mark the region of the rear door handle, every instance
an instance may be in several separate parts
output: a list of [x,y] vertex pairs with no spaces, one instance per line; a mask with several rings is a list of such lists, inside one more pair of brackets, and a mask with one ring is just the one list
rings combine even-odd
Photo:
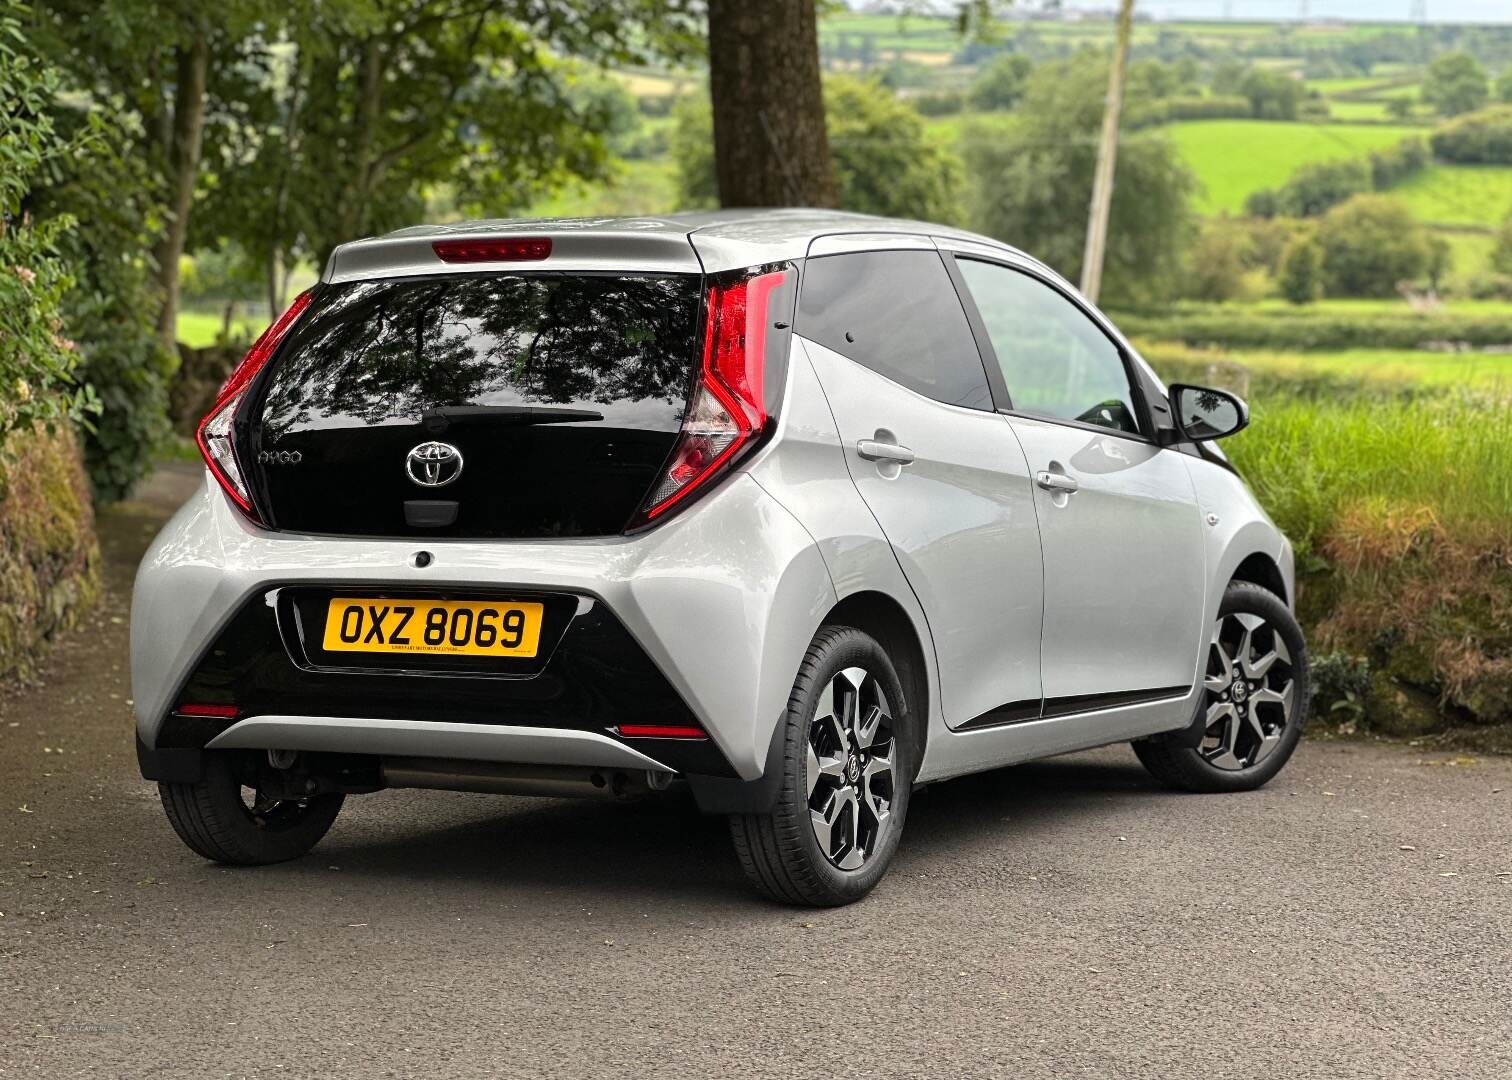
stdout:
[[894,443],[882,442],[870,439],[861,439],[856,442],[856,452],[865,460],[890,462],[902,465],[911,464],[915,459],[915,454],[910,448]]
[[1063,473],[1047,471],[1041,471],[1036,474],[1035,480],[1037,485],[1047,491],[1055,492],[1074,493],[1079,490],[1079,483],[1073,478]]

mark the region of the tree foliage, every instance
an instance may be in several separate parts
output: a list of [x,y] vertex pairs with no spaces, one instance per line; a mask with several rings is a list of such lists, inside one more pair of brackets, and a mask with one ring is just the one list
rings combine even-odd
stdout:
[[1301,83],[1285,73],[1253,66],[1238,83],[1238,93],[1249,101],[1253,117],[1263,119],[1295,120],[1301,107],[1304,91]]
[[158,288],[149,256],[156,229],[157,205],[146,168],[136,151],[143,134],[112,105],[97,103],[88,111],[60,105],[55,109],[60,128],[74,134],[78,150],[52,164],[38,204],[86,223],[62,237],[58,247],[72,273],[73,285],[63,297],[64,320],[81,353],[78,375],[98,397],[102,410],[83,435],[85,462],[97,500],[110,501],[125,497],[150,468],[152,453],[167,434],[166,409],[168,386],[178,364],[177,354],[167,349],[157,331]]
[[1251,256],[1251,240],[1244,224],[1224,217],[1204,224],[1191,247],[1188,264],[1188,284],[1183,293],[1191,298],[1212,301],[1224,301],[1237,298],[1242,294],[1247,263]]
[[58,250],[74,223],[67,215],[34,215],[34,193],[48,166],[74,149],[57,130],[49,111],[60,85],[58,73],[17,48],[24,9],[12,0],[0,0],[0,445],[11,431],[83,415],[96,409],[91,395],[74,374],[78,359],[77,345],[65,335],[61,300],[73,281]]
[[418,221],[427,192],[445,187],[457,206],[487,216],[504,216],[569,178],[601,177],[608,161],[606,139],[624,126],[622,101],[596,90],[597,80],[578,61],[629,63],[660,55],[684,56],[696,40],[684,0],[595,0],[591,3],[477,0],[347,0],[305,8],[290,25],[272,67],[272,91],[262,123],[243,126],[217,149],[198,238],[204,245],[233,240],[265,266],[274,302],[283,300],[279,275],[301,258],[321,265],[336,244]]
[[[950,223],[960,219],[961,170],[960,161],[929,138],[919,114],[906,103],[896,99],[878,81],[831,75],[825,82],[826,119],[841,208],[853,211]],[[679,101],[670,149],[677,171],[680,204],[693,209],[719,205],[713,177],[712,123],[707,103],[698,95]]]
[[1322,251],[1310,232],[1298,232],[1284,247],[1280,257],[1278,273],[1278,284],[1282,296],[1293,304],[1301,305],[1313,302],[1321,296],[1323,281],[1323,260]]
[[1441,115],[1452,116],[1472,111],[1484,105],[1489,97],[1489,82],[1484,71],[1472,55],[1466,52],[1453,52],[1439,55],[1429,63],[1424,77],[1421,93],[1421,99]]
[[968,96],[971,106],[979,111],[1006,110],[1013,108],[1023,96],[1026,81],[1033,65],[1027,57],[1017,54],[1002,54],[984,63],[970,85]]
[[1403,202],[1387,195],[1358,195],[1324,214],[1317,228],[1317,239],[1322,252],[1324,271],[1329,295],[1367,297],[1390,296],[1401,282],[1415,280],[1429,269],[1432,253],[1426,233]]
[[[1033,252],[1073,281],[1080,273],[1107,76],[1106,61],[1083,56],[1038,66],[1031,77],[1017,123],[1004,131],[979,131],[966,135],[966,166],[972,190],[970,220],[975,229]],[[1154,131],[1121,135],[1104,270],[1104,297],[1113,301],[1135,301],[1164,295],[1177,288],[1183,255],[1195,221],[1190,201],[1197,182],[1167,137]],[[1137,98],[1128,103],[1132,110],[1141,105]]]

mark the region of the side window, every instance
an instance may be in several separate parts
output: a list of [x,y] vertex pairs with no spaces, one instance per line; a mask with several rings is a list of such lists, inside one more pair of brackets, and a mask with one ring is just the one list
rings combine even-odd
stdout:
[[1015,410],[1136,433],[1140,430],[1126,369],[1118,348],[1078,307],[1057,291],[1028,275],[999,265],[961,258],[957,263],[984,321]]
[[962,305],[939,254],[933,251],[880,251],[808,258],[803,269],[796,332],[859,363],[917,393],[948,404],[990,411],[993,407],[984,368]]

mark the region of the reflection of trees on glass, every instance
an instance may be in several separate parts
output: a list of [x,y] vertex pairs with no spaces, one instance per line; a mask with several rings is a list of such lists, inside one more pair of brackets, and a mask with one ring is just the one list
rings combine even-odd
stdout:
[[1223,397],[1212,390],[1201,390],[1198,395],[1198,403],[1200,408],[1209,414],[1215,413],[1223,403]]
[[271,439],[323,418],[343,417],[369,424],[404,417],[416,419],[435,408],[480,404],[607,405],[622,402],[662,401],[679,414],[683,406],[694,357],[699,296],[696,278],[540,275],[451,277],[338,286],[325,296],[298,335],[293,355],[280,362],[263,411]]

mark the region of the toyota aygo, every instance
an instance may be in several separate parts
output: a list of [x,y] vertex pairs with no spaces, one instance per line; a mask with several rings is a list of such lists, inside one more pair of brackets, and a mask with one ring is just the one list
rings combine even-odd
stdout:
[[684,783],[703,812],[728,815],[738,860],[757,889],[782,902],[832,906],[866,895],[893,862],[919,784],[1124,740],[1158,779],[1186,790],[1237,793],[1266,783],[1294,752],[1308,708],[1308,659],[1295,617],[1292,549],[1212,442],[1247,424],[1245,404],[1221,389],[1164,385],[1110,322],[1045,265],[999,242],[943,227],[823,211],[766,211],[616,220],[488,221],[411,229],[338,247],[320,279],[252,346],[198,429],[207,480],[156,539],[139,569],[131,622],[139,762],[183,842],[209,860],[257,865],[301,856],[327,833],[347,796],[397,787],[626,799]]

